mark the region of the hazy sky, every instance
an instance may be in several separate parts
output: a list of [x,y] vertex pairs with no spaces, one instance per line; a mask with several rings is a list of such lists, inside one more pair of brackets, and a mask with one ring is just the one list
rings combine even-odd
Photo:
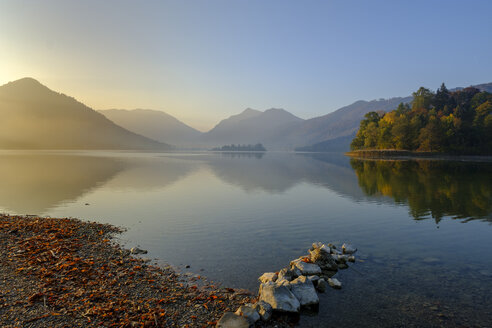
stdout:
[[30,75],[52,89],[71,95],[95,109],[118,108],[142,108],[161,109],[191,125],[203,130],[211,127],[221,119],[249,107],[260,109],[281,107],[303,118],[322,115],[358,100],[407,95],[422,85],[435,89],[444,81],[450,87],[492,82],[492,1],[449,0],[403,1],[348,1],[227,0],[125,1],[44,1],[0,0],[0,85]]

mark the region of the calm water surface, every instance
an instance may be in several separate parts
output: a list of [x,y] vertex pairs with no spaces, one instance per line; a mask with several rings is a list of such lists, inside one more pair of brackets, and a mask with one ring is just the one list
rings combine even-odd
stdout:
[[492,162],[414,161],[357,161],[339,154],[293,154],[287,153],[241,154],[203,153],[189,154],[152,154],[85,152],[40,152],[36,153],[2,152],[0,156],[0,210],[7,213],[48,215],[55,217],[76,217],[124,226],[129,229],[121,238],[128,247],[136,245],[148,250],[151,258],[161,259],[186,271],[197,273],[228,286],[258,290],[257,277],[266,271],[276,271],[306,252],[313,241],[334,242],[348,241],[359,247],[358,256],[363,260],[336,274],[345,286],[340,291],[330,290],[322,294],[319,315],[302,315],[300,327],[353,326],[414,327],[492,327]]

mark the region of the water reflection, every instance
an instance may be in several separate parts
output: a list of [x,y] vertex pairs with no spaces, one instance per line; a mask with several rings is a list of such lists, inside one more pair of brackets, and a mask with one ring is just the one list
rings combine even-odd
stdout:
[[73,155],[44,155],[11,154],[2,156],[0,162],[0,205],[4,210],[22,214],[43,214],[49,209],[63,203],[74,200],[93,189],[102,185],[124,169],[124,164],[115,158],[97,157],[84,157]]
[[429,214],[438,223],[443,217],[448,216],[466,221],[476,219],[492,221],[492,165],[488,163],[480,163],[426,160],[402,161],[379,161],[351,159],[350,163],[357,174],[359,185],[366,194],[372,196],[384,195],[392,198],[396,203],[407,204],[414,219],[419,220],[429,218]]

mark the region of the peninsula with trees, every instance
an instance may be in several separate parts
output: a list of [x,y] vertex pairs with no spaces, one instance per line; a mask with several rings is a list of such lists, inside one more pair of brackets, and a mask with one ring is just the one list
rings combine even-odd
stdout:
[[351,151],[348,155],[357,155],[368,156],[374,155],[425,154],[480,155],[492,155],[492,94],[472,87],[454,91],[448,90],[444,84],[435,92],[423,87],[413,93],[413,101],[409,104],[400,103],[396,109],[389,112],[377,111],[367,113],[361,122],[357,133],[351,144]]

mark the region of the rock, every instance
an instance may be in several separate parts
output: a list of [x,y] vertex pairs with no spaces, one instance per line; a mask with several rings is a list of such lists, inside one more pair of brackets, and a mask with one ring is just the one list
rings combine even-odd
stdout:
[[335,260],[330,253],[330,248],[324,245],[319,246],[319,243],[313,243],[313,249],[310,253],[310,257],[311,261],[319,266],[323,271],[328,270],[332,270],[336,271],[338,268]]
[[239,316],[231,312],[225,312],[218,322],[216,326],[216,327],[221,328],[249,328],[250,324],[249,323],[245,317]]
[[434,263],[440,262],[441,261],[437,258],[433,257],[427,257],[423,259],[423,262],[431,264]]
[[329,278],[328,280],[328,284],[333,288],[337,289],[341,289],[342,288],[342,284],[338,279],[334,278]]
[[[295,270],[296,268],[300,271],[302,275],[314,275],[321,274],[321,268],[317,264],[304,262],[302,257],[291,262],[292,270],[296,271]],[[300,276],[299,273],[298,276]]]
[[338,263],[338,268],[342,270],[347,269],[349,266],[345,263],[340,263],[339,265]]
[[328,286],[328,284],[325,279],[322,278],[317,281],[316,288],[319,292],[324,293],[326,290]]
[[351,255],[352,256],[348,256],[348,261],[351,262],[355,262],[356,258],[355,260],[355,256]]
[[280,270],[278,274],[278,278],[276,279],[280,280],[284,279],[290,281],[294,279],[298,276],[294,271],[289,269],[290,268],[284,268]]
[[285,312],[293,312],[297,313],[300,309],[300,304],[298,300],[290,290],[285,286],[279,286],[272,282],[268,282],[260,285],[259,292],[259,300],[270,304],[273,310]]
[[255,310],[259,313],[260,316],[263,321],[266,321],[270,320],[271,316],[272,316],[273,310],[272,306],[268,303],[264,301],[260,300],[253,306]]
[[348,256],[347,255],[339,254],[332,254],[332,256],[338,264],[339,263],[346,263],[348,259]]
[[135,247],[134,247],[130,249],[130,253],[133,254],[146,254],[148,253],[147,250],[143,250],[139,248]]
[[267,272],[258,278],[261,283],[264,283],[270,281],[275,282],[277,280],[278,276],[276,273],[272,272]]
[[253,306],[252,304],[247,304],[240,306],[238,310],[234,313],[237,315],[242,316],[247,319],[250,325],[254,325],[260,318],[260,315],[257,311]]
[[291,290],[295,297],[298,299],[301,306],[307,306],[319,304],[319,299],[314,286],[312,282],[305,276],[301,276],[294,280],[290,284]]
[[342,250],[344,254],[352,254],[356,252],[358,250],[354,246],[350,244],[344,243],[342,246]]
[[290,289],[290,281],[287,280],[287,279],[281,278],[283,279],[278,279],[275,281],[275,285],[280,286],[285,286]]
[[316,275],[312,275],[307,277],[315,286],[318,281],[319,281],[320,277]]

